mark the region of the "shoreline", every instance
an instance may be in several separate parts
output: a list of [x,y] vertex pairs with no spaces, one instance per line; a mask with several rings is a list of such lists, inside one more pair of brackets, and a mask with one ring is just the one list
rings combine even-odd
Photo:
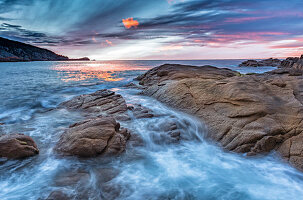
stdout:
[[[201,67],[167,64],[150,69],[126,85],[119,84],[112,92],[110,88],[104,89],[84,90],[89,92],[78,93],[69,100],[65,100],[50,112],[65,111],[73,118],[74,113],[81,115],[59,129],[50,130],[46,134],[50,144],[41,141],[45,135],[33,136],[38,144],[38,149],[33,145],[33,157],[25,160],[29,165],[46,166],[50,163],[58,163],[49,171],[36,173],[43,177],[48,177],[48,181],[36,181],[52,189],[42,191],[41,197],[52,198],[57,195],[70,196],[76,195],[80,196],[89,191],[95,191],[97,196],[101,190],[112,198],[116,197],[121,191],[120,186],[127,187],[133,186],[140,187],[146,182],[133,182],[135,177],[143,178],[146,174],[153,173],[144,163],[163,169],[152,175],[150,180],[161,180],[160,184],[168,184],[177,180],[170,176],[160,175],[164,172],[170,174],[171,168],[166,165],[179,164],[172,170],[182,170],[179,176],[184,178],[190,175],[193,170],[200,174],[211,172],[215,168],[221,176],[234,170],[246,174],[253,173],[259,182],[268,183],[263,178],[264,174],[258,172],[263,170],[271,174],[271,166],[279,168],[278,178],[283,176],[284,171],[291,174],[289,181],[298,176],[302,173],[293,168],[277,156],[266,156],[270,150],[275,151],[281,154],[276,148],[271,149],[273,144],[277,145],[292,134],[282,134],[284,127],[280,128],[281,124],[274,124],[266,118],[274,113],[264,115],[272,109],[269,102],[275,102],[277,98],[269,99],[265,98],[263,94],[270,95],[265,92],[267,87],[277,96],[282,94],[290,101],[288,90],[294,86],[301,75],[289,76],[289,69],[280,69],[262,74],[247,75],[227,69],[208,66]],[[232,125],[229,134],[237,129],[240,121],[244,126],[243,130],[235,133],[241,135],[250,128],[250,135],[254,136],[254,145],[243,146],[247,142],[246,137],[232,138],[232,142],[243,141],[243,144],[235,143],[238,148],[247,147],[252,152],[243,152],[224,146],[221,140],[217,140],[213,126],[219,130],[229,129],[228,125]],[[21,144],[30,144],[31,140],[21,135],[17,135],[15,139]],[[284,112],[291,115],[293,104],[289,104],[285,109],[275,108],[275,112]],[[252,133],[259,133],[263,129],[269,129],[269,137],[265,136],[263,140]],[[233,174],[237,181],[231,184],[245,183],[250,184],[257,182],[245,182],[240,175]],[[189,180],[204,183],[204,179],[195,176]],[[250,87],[255,92],[238,90],[246,85]],[[88,187],[84,191],[78,189],[74,184]],[[246,154],[253,152],[255,157],[250,159]],[[71,194],[67,188],[73,188],[77,194]],[[23,161],[16,160],[9,160],[17,165]],[[110,182],[104,182],[103,176],[109,177]],[[196,166],[187,170],[186,166],[192,164]],[[191,191],[191,188],[182,188],[181,191]],[[21,175],[17,172],[13,172],[12,177]],[[232,168],[224,168],[225,163],[232,166]],[[46,119],[51,116],[47,114],[41,118]],[[224,113],[228,115],[226,119],[221,117]],[[155,186],[146,186],[147,191]],[[55,173],[54,177],[49,176],[50,172]],[[112,190],[106,190],[107,183]],[[267,103],[257,104],[257,100]],[[269,105],[268,109],[259,105]],[[90,183],[90,178],[98,181]],[[206,133],[205,124],[210,132]],[[235,159],[238,166],[234,169]],[[259,87],[265,83],[265,89]],[[248,104],[256,105],[253,109]],[[49,128],[56,126],[52,123]],[[35,160],[42,160],[35,164]],[[32,169],[24,168],[28,172]],[[281,139],[279,135],[286,137]],[[134,169],[137,173],[131,173]],[[161,159],[166,160],[163,164]]]
[[176,65],[163,65],[152,69],[137,79],[144,88],[142,94],[153,97],[165,104],[200,118],[209,128],[209,134],[211,139],[219,143],[224,149],[249,155],[265,154],[271,151],[277,151],[287,161],[297,168],[303,171],[303,154],[301,154],[303,149],[303,129],[303,124],[301,120],[303,117],[303,108],[301,98],[303,101],[303,95],[300,91],[300,85],[303,84],[302,73],[293,74],[291,70],[287,69],[280,69],[262,74],[243,75],[239,76],[237,72],[225,69],[221,69],[213,67],[199,67]]

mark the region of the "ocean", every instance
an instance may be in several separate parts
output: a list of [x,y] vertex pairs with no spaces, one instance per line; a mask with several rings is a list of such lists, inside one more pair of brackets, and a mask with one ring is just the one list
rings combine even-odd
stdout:
[[[265,156],[249,157],[224,151],[216,144],[204,138],[207,131],[207,125],[193,117],[170,108],[151,98],[139,94],[139,90],[122,87],[147,70],[165,63],[193,65],[197,66],[210,65],[223,68],[229,68],[244,73],[262,73],[274,69],[273,67],[245,68],[237,67],[243,60],[169,60],[164,61],[106,61],[32,62],[0,63],[0,124],[0,134],[15,133],[23,133],[32,137],[36,142],[40,150],[40,155],[22,160],[12,160],[0,159],[0,200],[45,199],[53,191],[58,190],[77,197],[76,199],[220,199],[244,199],[261,200],[296,199],[303,196],[303,174],[290,166],[273,153]],[[67,110],[63,108],[56,108],[59,104],[77,95],[91,93],[101,89],[110,89],[122,95],[128,104],[140,104],[152,110],[157,117],[145,119],[133,119],[128,122],[121,122],[122,126],[141,136],[144,145],[134,146],[130,144],[122,155],[107,160],[101,157],[86,159],[79,159],[72,157],[57,157],[53,151],[54,146],[65,129],[71,124],[85,119],[81,112]],[[164,144],[155,141],[155,137],[161,133],[154,128],[170,120],[177,120],[183,132],[190,139],[182,141],[178,144]],[[70,173],[81,173],[86,174],[84,183],[66,184],[58,184],[58,180]],[[113,172],[112,177],[100,186],[96,177],[100,175],[100,171],[108,175],[103,170]]]

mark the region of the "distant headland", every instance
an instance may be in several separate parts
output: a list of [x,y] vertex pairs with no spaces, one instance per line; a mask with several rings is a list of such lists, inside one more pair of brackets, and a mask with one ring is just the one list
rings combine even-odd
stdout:
[[85,57],[77,59],[69,59],[67,56],[59,55],[49,50],[33,46],[33,45],[26,44],[24,43],[11,40],[0,37],[0,62],[17,62],[38,61],[87,61],[91,60],[87,57]]

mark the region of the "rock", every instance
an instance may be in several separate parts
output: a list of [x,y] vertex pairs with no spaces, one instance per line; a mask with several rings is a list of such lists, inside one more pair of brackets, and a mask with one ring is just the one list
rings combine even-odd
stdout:
[[132,133],[130,138],[128,142],[128,144],[132,147],[141,147],[145,145],[145,142],[141,135],[133,133]]
[[87,57],[83,57],[82,58],[70,59],[67,60],[71,61],[89,61],[91,60]]
[[302,76],[302,70],[295,69],[291,68],[293,69],[289,71],[289,76]]
[[80,182],[82,182],[84,184],[88,182],[89,182],[90,176],[90,175],[87,171],[81,170],[70,170],[68,171],[64,171],[63,173],[59,173],[55,178],[55,185],[60,187],[65,186],[70,186],[78,184]]
[[21,134],[7,134],[9,135],[4,135],[0,136],[0,157],[3,157],[11,159],[15,159],[24,158],[28,157],[33,156],[39,153],[38,147],[32,138],[28,136]]
[[258,67],[259,65],[258,66],[258,61],[254,60],[249,60],[242,62],[239,66],[241,67],[245,66],[246,67]]
[[119,120],[129,120],[129,118],[126,112],[128,108],[124,99],[121,95],[117,94],[115,94],[115,92],[105,89],[97,91],[94,93],[77,96],[68,101],[64,102],[59,105],[59,107],[64,107],[70,109],[79,109],[85,111],[90,115],[95,114],[114,117]]
[[133,79],[136,81],[139,81],[143,78],[145,74],[142,74],[137,77]]
[[[231,70],[212,67],[199,67],[176,65],[163,65],[150,70],[140,77],[140,84],[145,88],[142,93],[153,97],[170,106],[198,117],[207,125],[208,131],[208,137],[220,143],[224,149],[236,152],[251,155],[266,153],[273,150],[279,152],[287,160],[296,167],[303,170],[301,149],[302,145],[296,145],[303,141],[303,108],[303,78],[300,76],[291,76],[291,70],[275,71],[258,75],[239,76],[238,73]],[[168,75],[159,76],[157,71],[169,71]]]
[[142,86],[138,85],[134,83],[131,82],[125,85],[124,86],[124,87],[138,89],[143,89]]
[[[192,66],[178,65],[174,65],[166,64],[152,69],[148,71],[148,73],[143,74],[136,78],[136,79],[140,81],[139,84],[144,86],[146,87],[151,86],[155,84],[154,88],[155,86],[156,88],[158,83],[160,87],[161,86],[165,85],[165,81],[176,80],[180,80],[188,78],[198,78],[202,75],[200,74],[203,73],[203,77],[208,78],[212,78],[217,79],[219,80],[227,77],[231,77],[240,74],[237,72],[235,72],[225,68],[221,68],[220,70],[216,70],[219,69],[211,66],[196,67]],[[162,71],[169,71],[171,72],[165,76],[159,76],[157,75],[157,71],[161,71],[164,67],[166,69]]]
[[292,164],[298,168],[302,170],[303,168],[303,133],[300,133],[299,135],[291,137],[284,142],[283,143],[279,148],[278,151],[281,153],[282,157],[289,161]]
[[132,111],[134,117],[138,119],[139,118],[151,118],[155,116],[153,115],[151,110],[146,108],[141,105],[137,104],[136,104],[132,106],[129,106],[128,109]]
[[48,196],[46,200],[70,200],[73,198],[71,198],[66,194],[62,191],[61,190],[57,190],[52,192],[51,192],[49,196]]
[[94,175],[91,174],[87,169],[75,168],[67,168],[63,170],[59,172],[58,172],[54,178],[54,182],[53,186],[57,188],[67,189],[69,188],[73,188],[73,193],[69,192],[68,194],[64,193],[62,190],[58,190],[54,191],[57,197],[57,194],[60,198],[62,196],[68,199],[89,199],[92,194],[91,185],[91,180],[94,179]]
[[88,94],[77,96],[68,101],[61,103],[58,107],[64,107],[70,109],[79,109],[87,112],[88,116],[94,114],[98,116],[106,116],[113,117],[118,120],[126,121],[131,119],[126,111],[130,110],[135,118],[149,118],[153,117],[152,111],[138,104],[133,105],[128,107],[126,103],[122,96],[111,91],[106,89],[103,89],[91,94]]
[[291,57],[287,58],[283,61],[282,62],[280,67],[283,68],[289,68],[294,70],[294,74],[298,74],[298,71],[302,71],[303,69],[303,56],[302,54],[300,58],[298,57]]
[[101,186],[115,178],[119,173],[119,171],[115,169],[111,168],[98,168],[100,169],[96,169],[95,171],[97,183],[98,186]]
[[286,87],[286,83],[285,83],[282,81],[278,79],[279,80],[275,80],[270,83],[273,85],[275,85],[282,88]]
[[77,96],[68,101],[64,102],[60,104],[60,107],[65,107],[69,109],[79,109],[86,110],[90,112],[96,112],[103,113],[107,115],[114,115],[123,113],[127,110],[127,106],[125,101],[122,96],[111,91],[106,89],[103,89],[91,94],[88,94]]
[[127,140],[129,139],[130,135],[129,131],[126,129],[120,129],[120,124],[116,122],[115,118],[109,117],[100,117],[96,118],[90,119],[71,125],[70,128],[61,135],[60,139],[55,148],[56,151],[61,154],[71,156],[88,157],[92,157],[100,155],[104,155],[117,154],[123,152],[125,149]]
[[[181,140],[181,131],[178,126],[178,122],[176,120],[168,119],[164,121],[159,123],[154,123],[149,125],[148,129],[152,130],[151,134],[150,132],[150,136],[153,141],[154,142],[158,144],[168,144],[177,143]],[[186,138],[182,138],[182,139],[186,140]]]
[[165,70],[163,71],[159,71],[157,72],[157,76],[163,77],[161,76],[167,76],[169,72]]
[[270,66],[277,67],[281,65],[281,61],[278,59],[268,58],[270,59],[260,60],[262,61],[252,60],[248,60],[243,62],[238,66],[243,67],[255,67],[266,66]]
[[293,57],[289,57],[287,58],[281,62],[281,67],[284,68],[291,68],[292,67],[294,63],[298,62],[299,58]]

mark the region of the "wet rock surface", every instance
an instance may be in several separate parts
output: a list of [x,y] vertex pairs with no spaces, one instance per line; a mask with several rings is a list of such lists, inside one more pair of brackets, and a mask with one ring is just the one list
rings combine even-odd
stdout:
[[118,120],[126,121],[131,119],[128,112],[130,111],[132,116],[136,118],[149,118],[154,116],[151,111],[138,104],[128,106],[124,99],[121,95],[107,89],[103,89],[91,94],[88,94],[77,96],[68,101],[61,103],[58,107],[64,107],[69,109],[80,110],[85,111],[88,116],[106,116],[113,117]]
[[70,200],[74,198],[72,198],[66,194],[62,191],[58,190],[51,192],[50,195],[45,199],[48,200]]
[[115,119],[111,117],[100,117],[96,118],[90,119],[71,125],[68,130],[61,135],[60,139],[55,148],[56,151],[61,154],[70,156],[73,155],[81,157],[92,157],[100,155],[108,155],[122,153],[125,149],[127,140],[129,139],[130,135],[129,131],[127,129],[121,128],[119,123]]
[[[68,109],[80,110],[86,113],[87,119],[81,122],[76,123],[70,126],[67,131],[64,132],[61,137],[55,148],[57,152],[63,155],[73,155],[81,157],[92,157],[100,155],[107,155],[120,153],[124,151],[126,147],[126,143],[130,137],[130,131],[127,129],[120,128],[120,124],[115,120],[126,121],[130,120],[133,118],[137,119],[150,118],[154,117],[153,112],[139,104],[127,105],[123,97],[110,90],[104,89],[93,93],[77,96],[68,101],[62,103],[59,107],[64,107]],[[139,141],[139,139],[134,136],[134,140]],[[171,134],[175,137],[178,137],[177,134]]]
[[[47,200],[53,200],[82,199],[114,199],[118,197],[121,191],[118,185],[110,182],[119,175],[119,170],[114,168],[106,167],[96,167],[90,170],[84,169],[74,169],[64,170],[58,173],[55,177],[53,187],[59,188],[51,192],[47,198]],[[90,192],[91,187],[98,188],[95,192]],[[69,189],[74,188],[71,190]]]
[[132,116],[136,118],[151,118],[155,116],[153,115],[151,110],[146,108],[139,104],[135,104],[135,105],[128,106],[128,108],[131,112],[132,110]]
[[90,176],[90,175],[87,171],[77,169],[79,170],[73,170],[63,172],[65,173],[58,174],[55,178],[55,186],[60,186],[58,187],[66,186],[70,186],[75,185],[81,182],[84,183],[85,183],[89,182]]
[[303,117],[303,76],[294,76],[287,70],[271,72],[259,75],[243,75],[239,76],[239,73],[226,69],[221,69],[209,66],[203,67],[198,67],[178,65],[163,65],[150,70],[137,78],[145,88],[142,93],[153,97],[170,106],[198,117],[205,122],[208,128],[208,137],[220,143],[225,149],[240,153],[246,153],[250,155],[262,154],[273,150],[277,151],[287,160],[296,167],[303,170],[302,162],[303,154],[302,148],[303,136],[303,125],[302,121]]
[[142,86],[136,84],[132,82],[129,83],[125,85],[124,86],[124,87],[129,88],[138,89],[142,89]]
[[2,157],[10,159],[19,159],[28,157],[36,155],[40,152],[36,144],[32,138],[28,136],[21,134],[6,134],[8,135],[4,135],[0,136],[0,157]]
[[80,109],[89,112],[100,113],[98,114],[117,116],[122,114],[126,112],[127,110],[127,106],[125,101],[121,95],[115,93],[115,92],[105,89],[94,92],[94,93],[90,94],[86,94],[78,96],[75,97],[68,101],[64,102],[60,104],[60,107],[65,107],[69,109]]

